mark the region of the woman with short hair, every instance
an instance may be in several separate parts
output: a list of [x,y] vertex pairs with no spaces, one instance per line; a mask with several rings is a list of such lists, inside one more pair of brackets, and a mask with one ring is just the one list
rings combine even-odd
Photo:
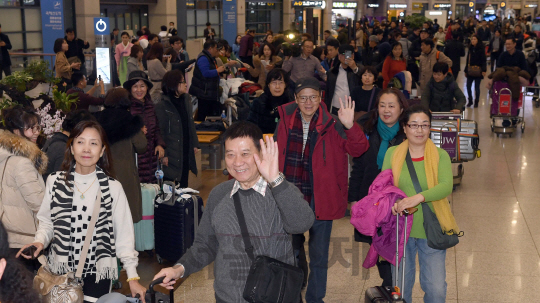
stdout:
[[61,78],[61,82],[59,85],[59,90],[64,92],[71,88],[71,78],[74,69],[79,70],[81,66],[81,62],[76,62],[70,63],[67,58],[65,54],[69,48],[69,46],[66,40],[62,38],[55,39],[53,50],[56,55],[55,64],[54,68],[56,73],[56,78]]
[[144,67],[142,61],[144,54],[144,52],[141,46],[137,45],[132,45],[131,50],[128,61],[127,62],[127,76],[132,73],[131,72],[139,70],[140,71],[144,71]]
[[165,74],[162,83],[163,96],[161,101],[156,106],[155,110],[162,136],[167,146],[167,150],[166,157],[163,158],[163,165],[164,179],[166,180],[179,182],[182,188],[188,187],[188,179],[190,170],[196,175],[198,173],[195,158],[195,152],[199,145],[198,139],[193,118],[193,112],[191,100],[191,96],[187,93],[187,85],[183,73],[178,70],[173,70]]

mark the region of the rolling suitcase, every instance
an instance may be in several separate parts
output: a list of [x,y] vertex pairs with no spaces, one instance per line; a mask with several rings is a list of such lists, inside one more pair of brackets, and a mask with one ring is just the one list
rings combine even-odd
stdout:
[[183,195],[168,203],[155,203],[154,216],[155,247],[158,263],[161,264],[163,259],[175,262],[182,256],[193,243],[197,227],[201,219],[203,212],[203,202],[201,197],[193,195]]
[[405,222],[403,235],[404,237],[404,245],[402,261],[402,268],[401,272],[402,276],[401,283],[401,287],[397,287],[397,278],[400,273],[399,268],[399,214],[395,216],[397,221],[396,228],[396,267],[397,271],[394,279],[394,283],[395,287],[383,286],[370,287],[366,290],[365,299],[365,303],[370,303],[374,302],[381,303],[386,303],[397,302],[404,303],[406,302],[403,298],[404,283],[405,271],[406,249],[405,249],[407,242],[407,228],[408,212],[404,211]]
[[135,236],[135,249],[138,251],[149,251],[153,250],[155,246],[154,239],[154,200],[159,192],[159,187],[155,184],[141,184],[142,200],[142,220],[134,224]]

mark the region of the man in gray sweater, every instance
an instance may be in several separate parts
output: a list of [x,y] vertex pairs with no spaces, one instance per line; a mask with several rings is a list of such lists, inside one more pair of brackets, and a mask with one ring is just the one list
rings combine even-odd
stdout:
[[272,138],[267,138],[266,143],[262,139],[262,132],[256,125],[249,122],[240,121],[228,128],[224,135],[225,145],[225,160],[228,172],[235,178],[215,187],[210,194],[193,245],[173,267],[162,269],[153,280],[165,276],[162,286],[172,290],[176,280],[202,269],[214,261],[215,280],[214,285],[216,302],[245,302],[242,295],[251,264],[245,249],[233,201],[233,195],[238,193],[254,251],[254,256],[263,255],[294,265],[294,258],[290,234],[300,234],[308,231],[314,221],[314,212],[306,202],[297,187],[287,181],[279,169],[278,147]]

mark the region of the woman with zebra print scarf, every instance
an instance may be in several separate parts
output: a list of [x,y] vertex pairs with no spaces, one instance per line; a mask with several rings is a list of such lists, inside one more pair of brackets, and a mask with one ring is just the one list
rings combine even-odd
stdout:
[[[35,236],[34,243],[27,245],[20,250],[19,254],[28,259],[33,257],[21,253],[28,247],[33,245],[37,248],[34,257],[37,257],[44,248],[48,248],[45,254],[47,260],[46,265],[52,273],[61,275],[76,270],[79,261],[85,262],[82,276],[83,282],[84,302],[96,302],[99,297],[109,292],[111,287],[111,281],[119,277],[117,258],[122,262],[127,274],[129,285],[133,296],[140,294],[144,299],[146,289],[138,281],[137,267],[138,263],[138,254],[134,247],[134,232],[132,219],[127,199],[120,183],[112,178],[113,170],[108,142],[103,128],[96,121],[83,121],[76,125],[69,137],[61,171],[51,174],[47,180],[45,196],[37,216],[39,220],[39,228]],[[101,198],[99,214],[87,254],[86,260],[79,260],[95,204],[99,193]]]

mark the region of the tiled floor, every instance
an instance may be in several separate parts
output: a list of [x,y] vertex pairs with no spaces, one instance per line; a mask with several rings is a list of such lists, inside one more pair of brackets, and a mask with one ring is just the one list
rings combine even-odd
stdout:
[[[446,263],[448,289],[446,302],[540,302],[537,293],[540,288],[540,200],[538,196],[538,173],[540,169],[540,128],[540,109],[533,108],[529,97],[525,105],[526,129],[524,134],[517,133],[512,137],[497,137],[490,131],[489,104],[486,88],[482,87],[481,105],[478,109],[467,109],[466,117],[479,122],[480,145],[482,152],[482,158],[464,164],[465,172],[462,183],[449,198],[452,202],[453,211],[460,227],[466,233],[458,246],[448,250]],[[366,246],[352,241],[353,230],[348,217],[334,222],[330,252],[331,258],[325,302],[345,303],[352,302],[363,302],[366,288],[381,284],[376,268],[364,269],[360,266],[367,251]],[[207,268],[188,277],[176,291],[176,302],[214,302],[211,274],[211,269]],[[422,302],[423,291],[417,281],[413,295],[415,302]],[[466,94],[465,81],[461,72],[458,82]]]

